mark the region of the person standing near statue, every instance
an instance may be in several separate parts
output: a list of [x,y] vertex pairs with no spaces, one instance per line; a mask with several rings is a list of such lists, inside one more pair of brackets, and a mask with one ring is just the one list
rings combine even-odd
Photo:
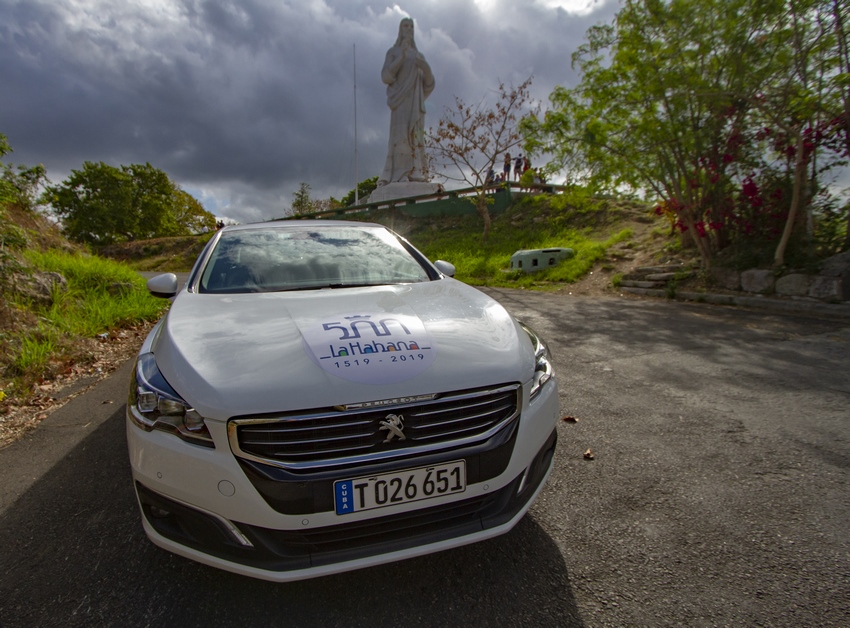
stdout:
[[398,37],[393,47],[387,52],[381,75],[383,81],[387,86],[387,103],[391,110],[391,119],[388,152],[384,170],[378,181],[378,187],[397,182],[428,182],[428,164],[424,144],[424,129],[425,101],[434,89],[435,81],[430,67],[422,54],[417,50],[414,39],[414,24],[412,18],[405,18],[400,21]]

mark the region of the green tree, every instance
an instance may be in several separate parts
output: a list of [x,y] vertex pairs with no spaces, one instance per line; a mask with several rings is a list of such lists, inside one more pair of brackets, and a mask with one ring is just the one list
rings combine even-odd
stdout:
[[[486,243],[490,231],[489,194],[493,189],[487,182],[487,175],[501,161],[503,154],[520,145],[523,138],[520,132],[520,121],[532,104],[529,92],[532,76],[515,88],[500,84],[496,92],[496,103],[491,107],[482,102],[475,106],[468,105],[457,96],[454,105],[446,108],[445,115],[439,121],[437,127],[429,130],[427,145],[431,158],[431,167],[442,170],[437,174],[446,180],[464,183],[475,189],[475,195],[471,199],[484,224],[483,238]],[[530,113],[535,115],[540,107],[531,106]]]
[[355,197],[357,195],[359,202],[363,202],[377,187],[378,175],[366,179],[358,183],[356,189],[357,194],[355,195],[355,189],[350,190],[339,202],[343,207],[348,207],[355,204]]
[[[14,198],[13,194],[14,188],[6,179],[5,175],[7,166],[3,163],[2,166],[4,176],[0,180],[0,204],[11,202]],[[0,160],[12,150],[8,142],[7,138],[4,134],[0,133]]]
[[782,159],[790,181],[791,193],[786,221],[774,255],[774,265],[778,267],[785,263],[786,250],[793,235],[803,232],[809,240],[815,229],[815,199],[822,194],[827,186],[820,180],[823,174],[850,158],[850,121],[847,116],[850,101],[846,35],[843,25],[844,18],[850,10],[830,0],[792,0],[784,3],[784,11],[773,35],[776,41],[777,54],[788,69],[780,72],[757,104],[762,115],[776,131],[775,150]]
[[149,164],[114,167],[103,163],[85,162],[81,170],[72,170],[71,176],[61,184],[47,187],[43,196],[44,202],[49,203],[55,215],[60,219],[64,233],[72,240],[92,244],[107,244],[115,242],[187,234],[194,232],[199,224],[214,224],[214,217],[203,210],[196,201],[192,203],[186,198],[190,196],[178,188],[165,173]]
[[176,235],[191,235],[216,230],[216,219],[214,215],[203,208],[202,204],[190,194],[174,184],[172,194],[172,207],[176,224],[182,232]]
[[293,215],[297,215],[311,213],[312,211],[313,204],[310,197],[310,185],[305,182],[301,182],[298,190],[293,194],[294,198],[292,205],[292,211]]
[[[842,121],[844,141],[844,156],[850,159],[850,45],[848,45],[848,21],[850,21],[850,6],[845,2],[833,1],[833,25],[836,39],[838,72],[834,76],[833,81],[840,95],[837,116]],[[843,244],[843,249],[850,249],[850,211],[846,211],[847,217],[845,236]]]
[[43,199],[51,205],[53,213],[60,219],[63,231],[70,240],[95,244],[107,244],[128,239],[125,234],[136,229],[134,224],[128,230],[130,199],[130,177],[121,169],[102,163],[84,162],[82,170],[72,170],[71,176],[59,185],[48,187]]
[[182,230],[178,225],[174,211],[174,185],[166,173],[147,163],[143,165],[135,164],[126,167],[122,167],[122,171],[129,175],[130,201],[124,235],[129,240],[180,235]]
[[[840,12],[832,0],[627,0],[612,25],[594,26],[572,60],[583,72],[582,82],[573,89],[558,87],[551,96],[552,111],[525,124],[526,149],[554,154],[552,169],[572,167],[568,176],[594,190],[622,190],[625,186],[660,198],[660,211],[675,216],[674,224],[693,239],[707,268],[715,254],[735,241],[752,243],[752,236],[776,241],[784,223],[793,227],[795,208],[810,204],[818,187],[818,175],[840,163],[840,155],[827,146],[835,140],[835,128],[825,129],[824,103],[840,101],[831,85],[839,78],[836,41],[827,25],[831,7]],[[787,238],[782,237],[776,251],[779,258]],[[813,161],[819,153],[822,157],[816,168]]]
[[[37,202],[39,188],[47,181],[45,168],[41,165],[30,167],[20,165],[16,167],[6,164],[0,164],[0,203],[14,203],[25,209],[32,210]],[[12,151],[7,138],[4,134],[0,133],[0,159]]]

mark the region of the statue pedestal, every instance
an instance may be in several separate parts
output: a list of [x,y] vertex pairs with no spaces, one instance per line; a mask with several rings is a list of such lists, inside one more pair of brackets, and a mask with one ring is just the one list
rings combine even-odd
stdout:
[[422,195],[435,194],[440,191],[440,187],[437,183],[423,182],[393,182],[377,188],[370,194],[366,203],[377,203],[402,198]]

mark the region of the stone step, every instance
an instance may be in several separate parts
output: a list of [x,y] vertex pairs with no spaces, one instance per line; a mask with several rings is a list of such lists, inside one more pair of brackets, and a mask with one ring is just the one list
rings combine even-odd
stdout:
[[660,289],[646,288],[626,286],[624,288],[621,283],[621,288],[622,292],[646,296],[664,297],[666,294],[664,290]]
[[634,272],[630,272],[623,275],[622,279],[628,280],[641,281],[647,280],[647,274],[643,273]]
[[682,270],[680,266],[666,265],[668,266],[655,266],[639,267],[631,272],[638,274],[659,273],[674,272],[678,270]]
[[650,273],[645,275],[644,279],[650,281],[667,281],[678,278],[685,278],[690,277],[693,273],[689,271],[680,271],[678,272]]
[[620,286],[624,287],[645,288],[659,288],[664,286],[664,282],[656,281],[637,280],[629,279],[625,279],[620,281]]

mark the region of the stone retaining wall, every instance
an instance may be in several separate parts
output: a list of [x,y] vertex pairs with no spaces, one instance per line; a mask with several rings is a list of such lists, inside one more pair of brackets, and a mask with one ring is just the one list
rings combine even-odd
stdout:
[[[790,300],[817,301],[833,304],[838,303],[850,303],[850,250],[826,259],[817,275],[794,271],[779,276],[774,270],[752,269],[741,271],[719,267],[712,268],[710,274],[714,285],[724,290],[741,293],[737,295],[715,295],[719,304],[727,297],[735,299],[747,299],[749,295],[783,297]],[[680,264],[637,268],[622,277],[620,285],[624,291],[651,296],[677,295],[682,291],[677,289],[676,282],[691,276],[694,272]],[[706,293],[693,293],[702,295],[699,300],[706,300]]]
[[752,269],[740,272],[723,268],[712,269],[711,276],[718,286],[728,290],[738,290],[753,294],[774,294],[781,296],[814,299],[827,302],[834,302],[850,301],[850,250],[827,259],[818,274],[810,274],[794,272],[779,276],[772,270]]

